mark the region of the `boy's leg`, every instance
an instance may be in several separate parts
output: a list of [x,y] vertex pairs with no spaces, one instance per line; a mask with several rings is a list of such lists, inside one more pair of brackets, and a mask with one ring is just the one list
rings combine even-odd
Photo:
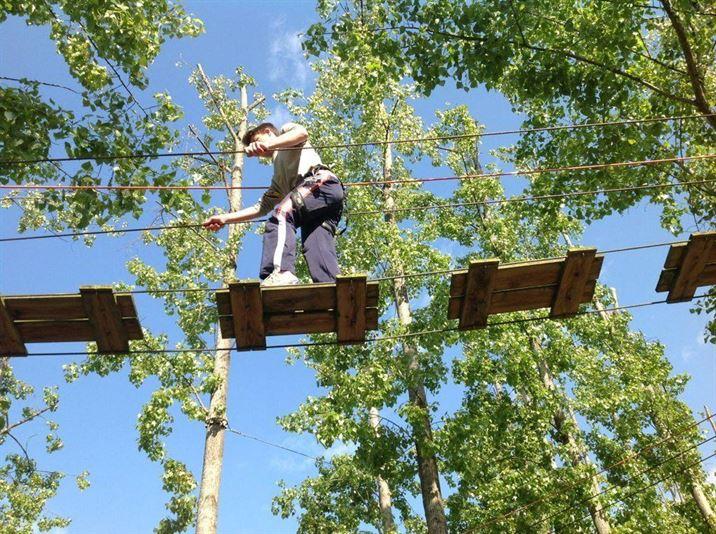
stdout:
[[[277,207],[266,224],[263,239],[263,245],[261,265],[259,277],[264,281],[273,271],[289,271],[295,274],[295,265],[296,231],[291,210],[286,208],[290,205],[290,199],[286,205],[286,198]],[[284,209],[280,210],[282,205]]]
[[[324,226],[324,221],[329,225],[329,221],[317,220],[301,227],[302,231],[303,253],[311,275],[313,282],[332,282],[336,280],[336,277],[339,273],[334,232]],[[337,219],[335,223],[337,226]]]
[[344,193],[343,187],[335,176],[328,171],[319,171],[316,181],[308,186],[307,190],[303,192],[302,197],[305,207],[300,221],[302,232],[303,251],[313,282],[329,282],[334,281],[339,273],[335,240],[335,232],[341,216]]

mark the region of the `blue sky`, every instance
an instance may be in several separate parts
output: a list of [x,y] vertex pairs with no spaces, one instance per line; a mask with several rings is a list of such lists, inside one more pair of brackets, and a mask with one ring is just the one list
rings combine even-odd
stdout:
[[[92,488],[81,494],[69,480],[48,507],[48,512],[69,516],[74,522],[65,532],[148,532],[164,515],[159,467],[136,450],[136,416],[151,391],[151,384],[135,390],[122,373],[105,378],[87,377],[68,387],[62,380],[62,365],[74,360],[70,357],[44,357],[12,360],[18,376],[38,387],[59,384],[62,404],[56,416],[65,448],[50,456],[44,455],[43,430],[31,425],[20,435],[43,469],[57,469],[72,474],[89,469]],[[200,61],[209,75],[230,74],[239,64],[256,79],[276,123],[291,118],[269,96],[288,87],[311,90],[312,74],[301,54],[298,34],[316,19],[313,1],[247,1],[186,1],[187,8],[206,22],[206,32],[199,38],[168,42],[149,71],[150,87],[142,97],[146,102],[155,91],[166,91],[186,110],[186,123],[199,124],[203,109],[186,80],[193,66]],[[161,258],[155,251],[146,250],[137,234],[119,238],[99,237],[92,248],[63,239],[0,244],[0,295],[75,292],[80,285],[132,281],[123,264],[136,255],[159,265]],[[285,365],[283,350],[233,354],[228,414],[232,426],[249,434],[315,455],[322,452],[311,438],[286,434],[275,423],[276,417],[292,411],[306,396],[317,392],[312,372],[301,365]],[[229,433],[226,438],[225,461],[220,509],[220,531],[236,533],[295,532],[295,521],[275,518],[269,510],[279,478],[293,484],[313,472],[312,461]],[[716,410],[716,368],[713,345],[704,345],[702,338],[706,317],[690,314],[688,304],[654,306],[635,310],[633,327],[665,345],[674,370],[692,375],[684,399],[697,412],[707,403]],[[23,77],[72,85],[65,66],[50,43],[47,28],[29,28],[16,18],[6,21],[0,33],[0,76]],[[617,288],[622,305],[664,298],[653,291],[667,249],[659,248],[606,256],[600,280]],[[644,203],[623,214],[596,223],[588,228],[582,243],[605,249],[674,239],[659,227],[658,212]],[[467,104],[488,131],[515,128],[520,122],[500,95],[479,90],[466,92],[445,88],[416,106],[427,122],[432,122],[434,110],[446,104]],[[204,438],[203,427],[179,417],[168,448],[200,475]],[[171,317],[166,317],[160,302],[143,295],[134,296],[142,324],[156,331],[178,332]],[[239,276],[256,277],[259,237],[250,235],[241,257]],[[246,185],[265,185],[269,169],[250,159],[246,167]],[[0,236],[15,235],[17,210],[0,210]],[[29,346],[30,352],[84,350],[81,344]],[[447,388],[441,396],[441,412],[459,404],[458,390]],[[512,137],[486,137],[482,152],[512,141]],[[438,171],[427,165],[416,169],[417,176],[437,175]],[[49,89],[47,94],[60,100],[67,98],[60,91]],[[7,441],[0,452],[3,456],[15,446]],[[252,202],[258,193],[248,191],[246,202]],[[154,215],[148,202],[147,222]]]

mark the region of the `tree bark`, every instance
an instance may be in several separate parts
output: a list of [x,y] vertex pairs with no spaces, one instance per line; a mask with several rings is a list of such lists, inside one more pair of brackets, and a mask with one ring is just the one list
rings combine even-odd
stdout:
[[[409,370],[411,377],[408,387],[409,402],[421,411],[423,415],[418,423],[412,423],[412,431],[416,453],[423,505],[429,534],[448,534],[447,525],[440,485],[437,461],[434,453],[425,449],[433,442],[431,423],[428,411],[428,405],[424,383],[420,375],[418,355],[416,348],[405,341],[402,345],[404,353],[409,358]],[[407,326],[412,322],[410,303],[405,279],[400,277],[404,274],[404,266],[399,258],[394,255],[389,260],[391,271],[397,277],[393,279],[393,295],[400,325]],[[397,226],[393,214],[394,202],[391,184],[382,188],[387,212],[384,219],[387,223]],[[385,181],[390,180],[392,169],[392,151],[390,145],[386,145],[384,153],[383,176]]]
[[[692,87],[695,98],[695,104],[698,110],[704,114],[711,114],[714,112],[708,102],[703,81],[703,77],[701,73],[695,56],[687,35],[686,30],[678,15],[674,10],[671,4],[670,0],[661,0],[661,3],[669,19],[676,34],[686,63],[689,81]],[[712,128],[716,129],[716,116],[705,117]]]
[[[712,532],[716,532],[716,516],[704,491],[703,486],[697,477],[696,478],[690,468],[682,472],[686,477],[686,488],[691,495],[698,510],[706,525]],[[668,422],[661,417],[657,410],[652,408],[648,412],[653,425],[656,430],[658,436],[662,439],[668,439],[671,434]],[[656,399],[658,395],[656,389],[652,386],[648,386],[649,393]]]
[[211,396],[205,441],[205,445],[196,530],[196,534],[213,534],[217,532],[220,484],[223,465],[223,458],[225,434],[227,423],[225,416],[231,351],[231,339],[223,339],[217,332],[218,344],[222,349],[216,352],[214,373],[221,379],[217,389]]
[[[211,397],[205,442],[205,447],[197,517],[196,534],[217,534],[219,496],[223,459],[225,431],[228,425],[226,418],[227,394],[231,355],[232,340],[221,338],[219,325],[217,323],[217,347],[221,348],[216,352],[214,373],[219,379],[219,385]],[[234,146],[233,165],[231,171],[231,187],[241,187],[244,161],[240,140],[247,129],[247,118],[249,109],[247,91],[245,87],[241,87],[241,107],[243,115],[238,134],[234,132],[232,127],[225,118],[226,125],[232,135]],[[229,252],[230,261],[224,271],[223,286],[228,288],[228,283],[235,279],[237,249]],[[229,189],[228,198],[230,211],[237,211],[241,209],[242,199],[242,189]],[[234,236],[240,231],[238,226],[229,224],[229,243],[234,242]],[[213,99],[213,95],[210,84],[205,80]]]
[[[707,526],[710,527],[716,531],[716,516],[703,489],[702,484],[688,471],[688,489],[693,498],[696,505]],[[649,416],[659,437],[663,439],[668,437],[669,432],[667,426],[654,410],[649,410]],[[609,320],[609,314],[600,301],[596,300],[595,304],[603,320]],[[677,499],[683,501],[683,497],[680,491],[679,485],[675,484],[672,490],[676,490]],[[613,298],[618,308],[618,304],[616,291],[613,287],[611,290]],[[648,386],[648,390],[652,396],[656,397],[656,391],[652,386]],[[567,236],[564,236],[570,246],[572,245]]]
[[[379,505],[383,528],[383,533],[388,534],[392,534],[396,532],[395,524],[392,513],[392,498],[390,488],[387,482],[381,476],[377,476],[377,484],[379,499]],[[377,435],[380,425],[380,418],[379,411],[376,407],[371,407],[369,413],[370,424]]]
[[[565,423],[569,420],[574,427],[578,427],[578,423],[572,410],[567,404],[567,409],[557,409],[552,417],[558,441],[566,446],[568,456],[573,465],[591,465],[585,446],[566,427]],[[601,505],[596,499],[588,499],[587,506],[595,528],[598,534],[609,534],[612,530]],[[538,368],[543,385],[550,391],[557,391],[556,386],[547,362],[540,356],[541,348],[538,340],[532,338],[532,347],[538,358]],[[590,495],[597,495],[600,491],[600,485],[597,476],[591,476],[590,481]]]

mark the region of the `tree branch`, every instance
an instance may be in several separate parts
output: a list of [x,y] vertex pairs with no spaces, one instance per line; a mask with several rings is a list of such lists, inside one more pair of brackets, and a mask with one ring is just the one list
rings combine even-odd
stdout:
[[201,145],[207,153],[211,159],[217,166],[220,172],[221,177],[224,183],[226,189],[227,195],[230,194],[229,184],[226,178],[225,171],[225,166],[214,157],[209,148],[200,137],[194,127],[190,124],[188,128],[190,132],[197,140]]
[[[668,16],[674,30],[676,34],[686,63],[689,79],[694,92],[696,106],[702,113],[707,114],[713,113],[707,99],[703,83],[703,79],[699,70],[695,56],[690,44],[684,27],[680,19],[672,7],[670,0],[660,0],[663,7]],[[716,117],[706,117],[712,128],[716,129]]]
[[[625,71],[619,68],[610,66],[572,51],[551,48],[539,46],[508,40],[507,43],[520,47],[535,51],[562,55],[579,62],[588,64],[605,70],[615,75],[629,79],[651,90],[656,93],[676,101],[693,106],[697,106],[697,101],[673,94],[639,77]],[[391,27],[382,29],[401,29],[417,31],[424,31],[430,34],[435,35],[472,42],[479,42],[484,43],[488,39],[480,37],[474,37],[413,26],[403,26],[401,27]],[[713,113],[710,110],[703,113]],[[716,118],[713,118],[714,124],[716,124]]]
[[40,410],[35,411],[29,416],[0,430],[0,436],[5,435],[10,435],[10,431],[32,420],[46,412],[51,410],[49,406]]
[[25,447],[20,443],[18,439],[8,432],[9,437],[15,441],[18,446],[19,446],[28,461],[32,461],[31,460],[27,451]]
[[236,132],[227,117],[222,108],[220,104],[216,98],[212,88],[210,82],[203,69],[201,64],[196,64],[201,77],[214,104],[222,118],[233,139],[236,145],[240,140]]
[[81,92],[71,88],[64,85],[46,82],[41,81],[32,79],[24,78],[16,78],[4,76],[0,76],[0,80],[4,80],[16,82],[24,84],[36,84],[51,87],[60,88],[71,92],[79,95],[83,94]]

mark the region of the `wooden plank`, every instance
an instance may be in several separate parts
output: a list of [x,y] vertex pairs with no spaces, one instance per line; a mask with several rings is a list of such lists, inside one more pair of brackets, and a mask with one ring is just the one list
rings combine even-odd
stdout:
[[589,280],[592,264],[596,254],[596,249],[575,249],[569,250],[565,260],[562,274],[551,309],[550,316],[555,317],[569,315],[576,313],[581,302],[585,287]]
[[[9,314],[15,320],[70,320],[87,318],[87,314],[80,294],[76,295],[53,295],[31,296],[16,296],[6,297],[6,303]],[[114,294],[121,313],[122,317],[137,317],[131,294]]]
[[[500,282],[501,273],[502,269],[514,269],[514,267],[506,266],[499,266],[493,296],[493,301],[497,297],[499,303],[511,302],[519,306],[519,310],[532,309],[551,306],[552,299],[544,305],[544,299],[549,295],[554,296],[554,291],[557,287],[559,277],[554,278],[554,284],[544,284],[556,266],[561,270],[564,259],[536,262],[535,275],[534,279],[524,273],[525,264],[518,265],[523,287],[519,288],[506,288],[515,277],[511,275]],[[451,281],[451,297],[448,304],[448,319],[459,319],[462,307],[463,294],[457,293],[464,290],[466,275],[466,270],[454,274]],[[540,287],[547,288],[542,291],[531,291],[524,294],[527,300],[523,305],[518,304],[516,295],[502,296],[498,297],[498,293],[514,291],[520,289],[526,290]],[[596,280],[599,276],[604,257],[598,254],[594,259],[590,268],[589,281]],[[520,311],[505,309],[502,303],[498,305],[499,312],[490,311],[489,313],[503,313],[509,311]],[[587,301],[591,300],[591,296]]]
[[266,348],[266,336],[264,326],[264,315],[260,285],[259,281],[247,281],[229,283],[229,293],[231,304],[236,345],[238,349],[259,348]]
[[[678,269],[666,269],[661,272],[656,289],[657,292],[667,292],[673,284],[678,274]],[[710,263],[705,266],[704,269],[697,279],[697,284],[699,287],[703,286],[716,285],[716,263]]]
[[225,316],[219,316],[219,321],[220,331],[222,338],[226,339],[235,337],[234,329],[233,324],[233,318],[230,314]]
[[[522,311],[544,308],[549,308],[554,301],[555,291],[554,287],[544,286],[546,287],[539,287],[494,293],[489,310],[490,315],[502,313]],[[591,301],[596,287],[596,281],[591,281],[586,284],[584,291],[580,298],[580,302],[583,303]]]
[[366,288],[366,307],[377,307],[379,303],[379,283],[375,281],[368,281]]
[[489,311],[490,315],[494,314],[529,310],[550,307],[554,299],[555,292],[555,288],[551,286],[538,287],[509,291],[498,292],[493,294]]
[[[314,311],[336,309],[337,305],[336,298],[336,283],[317,283],[292,287],[270,287],[262,289],[262,296],[265,313],[284,313],[288,311]],[[378,300],[378,282],[368,282],[366,290],[366,306],[376,307]]]
[[261,289],[264,313],[284,313],[292,311],[316,311],[334,309],[336,305],[336,286],[332,283],[319,283],[321,284],[300,285],[289,287],[269,287]]
[[698,279],[702,273],[710,257],[714,242],[716,239],[716,232],[704,232],[702,233],[695,233],[691,235],[684,254],[681,264],[678,269],[678,273],[669,291],[667,298],[667,302],[675,302],[691,300],[698,286]]
[[[551,286],[544,286],[508,291],[493,292],[489,311],[489,315],[510,312],[523,311],[550,307],[554,299],[555,293],[555,287]],[[596,281],[592,281],[587,283],[583,294],[581,298],[582,303],[591,302],[596,286]],[[449,310],[453,310],[457,309],[457,314],[449,317],[451,319],[455,319],[459,317],[459,306],[461,306],[462,299],[458,298],[452,298],[449,303]]]
[[[556,286],[559,282],[564,258],[545,260],[515,264],[499,265],[494,291],[500,291],[514,289],[552,285]],[[450,297],[464,296],[464,291],[467,271],[459,271],[454,273],[451,282]],[[589,274],[589,279],[597,279],[599,275],[603,261],[603,256],[596,256]]]
[[483,327],[487,324],[488,311],[496,280],[499,263],[498,259],[471,261],[466,278],[466,284],[459,324],[461,330]]
[[679,244],[671,245],[668,252],[667,257],[664,264],[664,269],[678,268],[682,261],[688,243]]
[[[330,311],[284,313],[280,314],[270,314],[265,316],[265,327],[267,335],[285,335],[302,334],[325,333],[335,332],[337,329],[337,319],[335,311]],[[366,318],[366,329],[375,329],[378,325],[378,312],[377,308],[367,308],[365,312]]]
[[[283,313],[296,310],[311,311],[335,309],[335,283],[315,284],[293,288],[262,288],[262,297],[265,313]],[[220,316],[226,316],[231,315],[230,299],[228,290],[220,290],[216,292],[217,309]],[[368,281],[367,286],[366,303],[368,307],[377,307],[378,303],[379,283]],[[312,300],[312,287],[317,288],[317,296]],[[293,293],[295,298],[290,298]]]
[[94,339],[97,344],[98,352],[106,352],[113,353],[129,351],[129,337],[123,322],[119,307],[117,304],[111,287],[89,286],[82,286],[79,291],[91,326],[94,332]]
[[267,335],[311,334],[312,333],[326,333],[336,331],[337,319],[335,311],[331,310],[324,311],[302,312],[293,312],[270,314],[265,316],[265,326]]
[[339,343],[358,342],[365,339],[366,323],[367,277],[363,275],[354,275],[350,276],[337,276],[335,291],[337,325],[336,323],[337,339]]
[[[95,331],[87,318],[78,320],[54,321],[16,321],[15,324],[18,331],[26,343],[65,342],[74,342],[95,341]],[[122,319],[124,327],[128,334],[128,339],[143,339],[143,334],[139,322],[136,318]]]
[[27,356],[27,350],[22,338],[14,324],[10,315],[4,304],[4,299],[0,296],[0,356]]
[[[679,243],[671,246],[664,264],[664,269],[678,268],[682,262],[685,254],[688,243]],[[707,259],[707,263],[716,263],[716,248],[712,247],[711,251]],[[698,235],[711,236],[711,239],[716,239],[716,231],[712,231],[708,232],[698,232],[692,235]]]
[[136,318],[138,317],[133,298],[132,294],[127,294],[115,293],[115,298],[121,314],[122,318]]
[[24,296],[10,297],[6,298],[7,309],[14,320],[41,320],[64,319],[70,320],[88,318],[80,295],[46,295],[44,296]]

